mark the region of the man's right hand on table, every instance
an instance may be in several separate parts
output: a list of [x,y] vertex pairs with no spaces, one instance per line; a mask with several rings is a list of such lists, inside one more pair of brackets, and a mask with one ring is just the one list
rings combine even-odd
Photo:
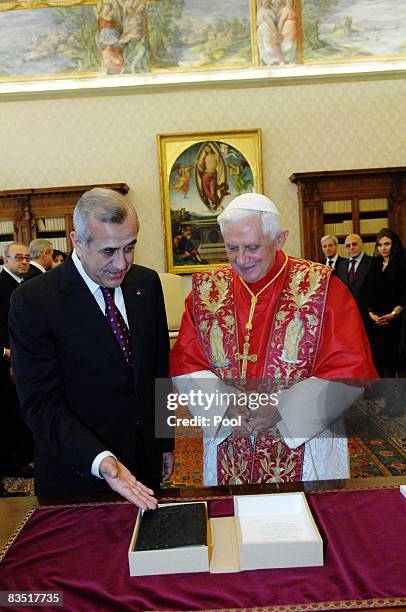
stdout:
[[111,488],[113,490],[132,503],[140,508],[147,509],[155,509],[157,506],[157,500],[154,496],[153,490],[147,487],[140,482],[136,478],[125,466],[112,456],[107,456],[101,462],[99,468],[100,475],[104,478]]

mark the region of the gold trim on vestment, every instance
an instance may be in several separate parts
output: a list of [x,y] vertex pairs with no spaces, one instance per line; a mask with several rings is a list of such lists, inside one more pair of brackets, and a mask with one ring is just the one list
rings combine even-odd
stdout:
[[288,256],[284,253],[285,259],[280,269],[274,276],[260,291],[255,294],[245,282],[243,278],[239,275],[239,279],[241,283],[251,296],[251,304],[247,323],[245,324],[246,334],[244,338],[243,351],[242,353],[238,352],[235,353],[234,357],[237,361],[241,361],[241,384],[245,386],[246,380],[246,374],[248,361],[255,363],[258,356],[255,354],[249,355],[250,343],[250,337],[253,324],[252,322],[259,296],[279,277],[286,267],[288,260]]

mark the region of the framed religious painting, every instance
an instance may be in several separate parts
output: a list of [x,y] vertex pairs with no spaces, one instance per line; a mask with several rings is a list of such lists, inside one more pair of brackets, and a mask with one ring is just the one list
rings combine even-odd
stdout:
[[158,146],[160,173],[162,207],[165,231],[165,245],[167,272],[186,274],[224,265],[227,261],[224,243],[217,220],[218,216],[235,197],[246,192],[262,192],[261,129],[233,131],[171,134],[158,134]]

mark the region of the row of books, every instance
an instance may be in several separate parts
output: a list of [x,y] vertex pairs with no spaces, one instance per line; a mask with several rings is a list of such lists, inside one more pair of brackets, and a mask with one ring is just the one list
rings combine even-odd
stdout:
[[353,225],[352,220],[346,220],[339,223],[330,223],[324,225],[324,234],[330,234],[338,236],[343,235],[347,235],[353,232]]
[[[351,200],[329,200],[323,202],[323,214],[337,214],[352,213],[352,204]],[[365,198],[358,201],[359,212],[383,211],[388,209],[388,202],[386,198]]]
[[13,234],[13,221],[9,220],[2,220],[4,221],[0,221],[0,235],[4,235]]
[[323,201],[323,210],[324,214],[345,213],[351,213],[352,209],[351,200],[334,200],[329,201]]
[[375,251],[375,242],[363,242],[363,249],[366,254],[373,256]]
[[65,217],[48,217],[50,218],[37,219],[36,223],[38,231],[65,231]]
[[388,209],[388,202],[386,198],[371,198],[367,199],[359,199],[359,212],[379,211],[383,211]]
[[3,257],[6,247],[10,244],[12,244],[13,241],[7,240],[9,241],[0,241],[0,257]]
[[361,234],[366,233],[377,233],[383,228],[388,226],[388,218],[379,218],[377,219],[360,219],[360,230]]
[[67,237],[51,237],[47,239],[52,243],[54,249],[57,249],[65,253],[68,253]]
[[[388,220],[385,216],[381,218],[367,219],[360,219],[360,234],[376,234],[383,228],[388,226]],[[331,234],[337,236],[346,236],[354,231],[352,220],[346,220],[339,223],[330,223],[324,225],[324,234]]]

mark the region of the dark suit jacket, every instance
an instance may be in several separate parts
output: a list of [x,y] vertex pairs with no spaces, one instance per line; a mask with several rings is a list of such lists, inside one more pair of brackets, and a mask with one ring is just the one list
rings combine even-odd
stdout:
[[7,272],[4,269],[0,274],[0,473],[2,469],[2,464],[9,461],[10,450],[13,444],[12,436],[19,432],[12,428],[11,423],[11,416],[16,405],[16,398],[15,389],[10,377],[10,363],[3,358],[3,354],[4,348],[10,348],[10,344],[8,330],[8,322],[10,301],[11,295],[20,284]]
[[8,348],[10,347],[8,330],[8,319],[11,295],[15,289],[20,285],[9,273],[4,270],[0,274],[0,352],[1,350],[0,356],[2,357],[4,347]]
[[[346,259],[339,255],[338,255],[337,259],[335,263],[335,267],[333,268],[333,272],[336,273],[337,273],[337,268],[340,262],[343,261],[347,261]],[[322,262],[326,265],[328,260],[327,258]]]
[[356,271],[353,283],[349,286],[348,274],[349,260],[345,259],[338,264],[337,269],[337,275],[344,283],[348,287],[357,303],[365,325],[368,325],[368,317],[366,299],[366,279],[373,260],[372,257],[364,253]]
[[152,270],[134,265],[125,277],[122,287],[130,329],[134,365],[129,367],[106,319],[69,257],[63,264],[23,285],[13,296],[9,319],[14,373],[23,413],[34,434],[35,452],[36,492],[41,495],[65,495],[109,489],[105,481],[90,475],[91,465],[96,455],[103,450],[110,450],[144,483],[156,488],[160,480],[163,450],[169,450],[172,441],[155,439],[155,423],[154,388],[155,378],[167,377],[169,343],[162,291],[158,275]]
[[28,272],[24,275],[24,280],[28,280],[37,276],[43,273],[40,269],[35,266],[31,264],[30,264]]

